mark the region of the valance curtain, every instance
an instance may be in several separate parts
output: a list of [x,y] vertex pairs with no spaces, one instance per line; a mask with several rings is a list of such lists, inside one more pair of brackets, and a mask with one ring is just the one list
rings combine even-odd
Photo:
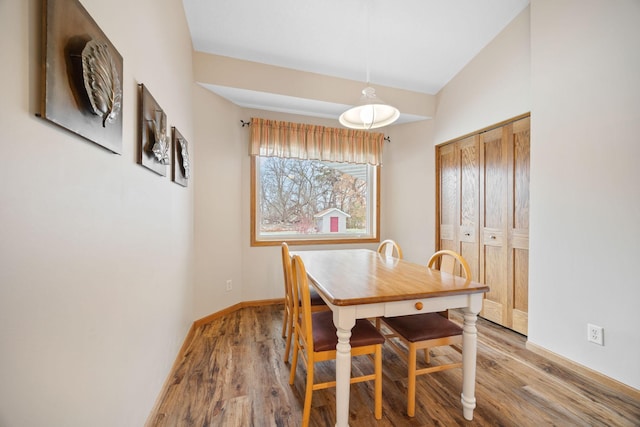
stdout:
[[279,157],[339,162],[379,165],[381,161],[384,134],[360,130],[333,128],[321,126],[255,118],[251,118],[250,156]]

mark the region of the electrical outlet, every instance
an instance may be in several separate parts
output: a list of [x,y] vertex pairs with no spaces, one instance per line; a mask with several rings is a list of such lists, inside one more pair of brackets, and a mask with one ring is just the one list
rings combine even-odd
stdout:
[[588,341],[589,341],[602,346],[604,345],[603,328],[599,326],[591,324],[588,324],[588,338],[587,336]]
[[226,281],[226,291],[231,291],[232,289],[232,280],[230,279]]

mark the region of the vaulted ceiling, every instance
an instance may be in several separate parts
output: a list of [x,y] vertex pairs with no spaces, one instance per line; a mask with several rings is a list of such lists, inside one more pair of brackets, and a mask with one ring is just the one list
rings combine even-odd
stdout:
[[[448,82],[528,5],[528,0],[326,0],[319,1],[298,0],[183,0],[194,49],[201,52],[335,77],[372,84],[427,94],[436,94]],[[327,115],[339,114],[345,106],[331,106],[308,99],[293,100],[265,92],[248,92],[238,88],[210,86],[211,90],[239,105],[281,111],[283,103],[300,102],[308,115],[313,115],[314,109]],[[353,100],[357,100],[359,93],[353,93]]]

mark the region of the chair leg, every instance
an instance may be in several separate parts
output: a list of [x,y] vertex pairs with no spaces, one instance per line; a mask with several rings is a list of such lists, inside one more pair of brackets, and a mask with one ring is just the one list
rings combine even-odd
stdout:
[[425,348],[424,351],[424,359],[427,364],[431,363],[430,362],[430,355],[429,348]]
[[407,404],[407,415],[412,418],[415,414],[415,404],[416,382],[416,370],[417,354],[417,350],[414,345],[410,343],[408,351],[408,381]]
[[300,350],[299,341],[297,336],[297,332],[295,333],[294,342],[293,356],[290,375],[289,384],[292,385],[294,384],[297,365],[298,358],[298,354]]
[[284,339],[287,335],[287,328],[289,324],[289,321],[290,315],[285,303],[283,318],[282,335]]
[[284,355],[284,359],[285,363],[289,361],[289,355],[291,347],[291,343],[293,332],[293,316],[289,314],[288,319],[288,330],[289,332],[286,338],[286,343]]
[[310,413],[312,397],[314,381],[314,362],[310,357],[307,364],[307,377],[305,395],[303,414],[302,425],[304,427],[308,427],[310,419]]
[[382,417],[382,345],[377,345],[375,353],[375,372],[374,391],[375,395],[374,399],[375,405],[375,409],[374,413],[377,420],[380,420]]

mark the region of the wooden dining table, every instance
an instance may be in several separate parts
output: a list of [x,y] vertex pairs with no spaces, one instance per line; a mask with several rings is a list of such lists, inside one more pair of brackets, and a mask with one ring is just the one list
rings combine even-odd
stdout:
[[333,318],[337,331],[338,342],[336,352],[336,427],[348,427],[351,363],[351,347],[349,341],[356,319],[365,318],[386,317],[443,311],[449,309],[462,309],[464,318],[462,356],[463,362],[463,380],[461,398],[464,418],[472,421],[475,405],[475,385],[477,342],[476,316],[482,308],[483,294],[489,290],[488,286],[405,260],[389,257],[368,249],[350,249],[346,250],[328,250],[294,251],[291,255],[299,255],[305,264],[309,280],[333,312]]

